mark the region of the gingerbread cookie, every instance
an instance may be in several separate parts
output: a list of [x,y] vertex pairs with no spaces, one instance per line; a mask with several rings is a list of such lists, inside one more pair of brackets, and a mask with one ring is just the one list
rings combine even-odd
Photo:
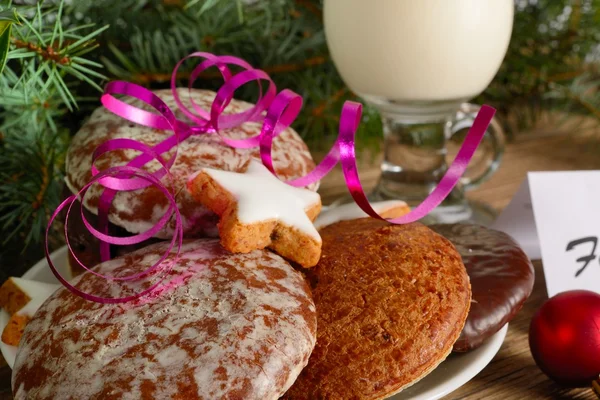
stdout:
[[312,222],[320,212],[321,206],[320,196],[316,193],[306,189],[292,187],[278,179],[263,165],[256,161],[251,161],[243,174],[206,168],[199,171],[188,183],[188,189],[197,201],[207,207],[220,216],[218,227],[222,245],[230,251],[237,253],[246,253],[256,249],[270,248],[284,257],[306,267],[312,267],[318,262],[321,252],[321,239]]
[[361,400],[382,399],[400,391],[425,376],[447,357],[461,331],[468,312],[471,296],[467,274],[458,253],[449,241],[421,224],[394,225],[370,218],[337,222],[320,230],[323,241],[322,257],[317,266],[305,272],[313,290],[313,296],[317,309],[317,343],[308,364],[289,391],[284,395],[284,399],[354,399]]
[[531,293],[534,282],[534,269],[532,263],[518,244],[507,234],[478,225],[470,224],[437,224],[429,227],[453,243],[461,255],[471,281],[473,298],[468,318],[464,328],[454,347],[455,352],[464,352],[479,347],[485,340],[493,335],[515,316]]
[[21,337],[26,326],[42,303],[55,291],[60,287],[58,284],[53,284],[15,277],[10,277],[0,288],[0,305],[6,312],[10,314],[10,318],[3,331],[1,337],[2,342],[14,346],[18,345]]
[[11,315],[19,311],[34,299],[46,298],[57,289],[60,285],[42,282],[16,277],[11,277],[4,282],[0,288],[0,307]]
[[[178,144],[177,151],[178,155],[171,169],[175,198],[181,214],[183,230],[186,237],[217,236],[216,224],[219,219],[213,212],[195,201],[185,188],[189,175],[205,167],[230,171],[241,171],[252,158],[260,159],[259,147],[249,149],[233,148],[223,142],[219,136],[214,134],[202,134],[192,136]],[[67,195],[78,192],[91,178],[91,166],[92,154],[99,145],[111,139],[120,138],[134,139],[153,147],[174,133],[137,125],[102,108],[96,109],[73,138],[67,153],[65,182],[69,189]],[[145,231],[155,225],[168,208],[168,201],[157,187],[152,186],[135,191],[124,191],[117,193],[109,216],[111,235],[124,236]],[[277,174],[285,180],[297,178],[305,175],[313,169],[315,165],[306,144],[292,128],[287,128],[273,140],[272,158]],[[92,267],[99,261],[98,241],[82,227],[82,234],[75,234],[76,223],[82,226],[78,212],[71,212],[78,216],[70,224],[69,234],[74,242],[78,256],[86,260],[86,265]],[[132,150],[120,149],[105,154],[95,162],[99,170],[128,163],[140,153]],[[239,126],[221,131],[224,136],[234,139],[242,139],[260,135],[262,124],[255,122],[247,122]],[[100,185],[92,185],[83,202],[86,211],[96,215],[101,189]],[[215,95],[212,91],[192,89],[191,94],[193,101],[205,110],[209,110]],[[156,94],[171,108],[179,120],[190,121],[179,109],[170,90],[155,90]],[[253,104],[233,99],[223,114],[239,113],[250,108]],[[155,237],[162,239],[172,238],[175,222],[174,217]],[[178,88],[178,93],[183,103],[192,109],[188,88]],[[158,162],[153,161],[147,166],[153,172],[159,168]],[[174,153],[174,149],[162,156],[166,160]],[[134,105],[153,111],[136,101]],[[309,189],[316,190],[318,184],[312,184]],[[148,242],[136,247],[141,249]],[[165,186],[170,183],[165,179]],[[88,220],[93,222],[89,215]]]
[[[125,304],[103,304],[87,301],[61,288],[42,305],[25,330],[14,365],[12,380],[14,399],[98,399],[107,400],[148,399],[221,399],[276,400],[286,391],[306,364],[315,343],[316,313],[308,285],[300,274],[278,255],[262,250],[244,254],[232,254],[223,249],[216,239],[185,242],[176,264],[162,288],[150,295]],[[139,272],[153,263],[168,247],[162,242],[99,265],[95,272],[115,274]],[[87,271],[72,282],[81,289],[100,295],[106,291],[113,296],[128,295],[131,283],[107,287],[104,282]]]

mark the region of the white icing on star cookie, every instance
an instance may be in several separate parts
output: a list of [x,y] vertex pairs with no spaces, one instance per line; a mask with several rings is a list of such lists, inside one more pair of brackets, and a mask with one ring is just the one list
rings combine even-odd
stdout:
[[202,169],[222,187],[233,195],[238,201],[237,217],[242,222],[246,224],[276,219],[309,235],[320,242],[321,238],[313,224],[306,214],[306,210],[321,202],[319,194],[306,189],[298,188],[289,185],[276,178],[262,163],[252,160],[245,173],[238,173],[207,168]]

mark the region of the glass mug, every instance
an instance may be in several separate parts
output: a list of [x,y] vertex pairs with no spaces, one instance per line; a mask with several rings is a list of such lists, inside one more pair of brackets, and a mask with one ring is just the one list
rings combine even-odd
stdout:
[[[414,206],[421,202],[435,187],[446,171],[449,145],[468,129],[478,108],[467,101],[484,91],[497,72],[506,52],[512,31],[514,4],[512,0],[324,0],[324,20],[326,40],[335,66],[348,87],[380,112],[384,128],[384,159],[381,166],[382,174],[376,187],[369,197],[372,201],[400,199]],[[490,176],[498,166],[502,152],[504,139],[500,126],[496,120],[491,126],[465,176],[444,202],[422,222],[456,222],[468,220],[488,225],[493,221],[494,213],[489,207],[467,201],[464,193]]]

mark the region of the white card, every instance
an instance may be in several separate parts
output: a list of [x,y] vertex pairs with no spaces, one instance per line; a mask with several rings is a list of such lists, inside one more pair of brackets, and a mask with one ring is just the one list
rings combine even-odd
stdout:
[[509,233],[524,249],[531,259],[542,259],[548,294],[551,297],[560,292],[577,289],[586,289],[600,293],[600,249],[597,245],[600,235],[600,171],[570,171],[566,172],[531,172],[509,205],[491,227]]
[[541,255],[540,246],[533,212],[528,179],[525,179],[509,204],[497,218],[494,222],[491,228],[505,232],[513,237],[523,249],[530,259],[540,259]]

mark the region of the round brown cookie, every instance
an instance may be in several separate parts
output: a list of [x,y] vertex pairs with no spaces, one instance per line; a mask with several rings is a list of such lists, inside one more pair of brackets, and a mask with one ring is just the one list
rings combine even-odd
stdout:
[[[45,302],[28,325],[22,339],[14,366],[12,380],[15,399],[175,399],[277,399],[284,393],[307,363],[316,339],[316,314],[309,287],[301,275],[280,257],[270,252],[258,250],[248,254],[230,254],[215,240],[185,241],[180,257],[162,288],[151,295],[126,304],[103,304],[87,301],[62,288]],[[160,243],[99,265],[95,271],[114,274],[130,274],[148,266],[166,250],[166,244]],[[108,290],[112,296],[128,295],[133,287],[128,283],[108,287],[89,272],[73,281],[79,288],[98,294]]]
[[472,290],[472,305],[464,328],[454,347],[454,351],[463,352],[476,348],[500,329],[515,316],[531,293],[534,282],[534,268],[528,257],[516,242],[507,234],[478,225],[470,224],[437,224],[429,227],[447,238],[454,244],[461,255],[470,278]]
[[312,286],[318,321],[317,343],[307,366],[283,398],[289,399],[383,399],[418,381],[445,359],[459,335],[467,315],[470,302],[470,293],[468,277],[459,255],[450,242],[421,224],[395,225],[369,218],[337,222],[320,230],[323,241],[322,256],[318,266],[305,272]]
[[[205,167],[239,172],[251,158],[260,159],[258,147],[250,149],[235,149],[222,142],[217,134],[193,135],[178,145],[178,157],[170,170],[173,176],[177,203],[181,213],[184,232],[187,236],[215,233],[216,216],[209,210],[196,202],[185,188],[189,175]],[[128,138],[138,140],[150,146],[155,145],[174,133],[144,127],[124,119],[103,108],[98,108],[74,137],[67,154],[66,165],[66,183],[74,194],[91,179],[91,157],[98,145],[115,138]],[[152,186],[135,192],[119,192],[115,197],[109,221],[131,233],[140,233],[155,225],[168,208],[168,202],[160,190]],[[297,178],[311,171],[315,165],[305,144],[293,129],[287,128],[273,142],[273,160],[276,171],[283,180]],[[132,150],[117,150],[104,155],[95,163],[100,170],[113,166],[124,165],[140,153]],[[230,138],[239,139],[259,135],[262,125],[252,121],[235,128],[223,130],[222,134]],[[216,93],[202,90],[192,90],[193,102],[208,111]],[[179,119],[187,120],[176,104],[170,90],[158,90],[154,92],[173,110]],[[96,215],[100,185],[94,185],[88,192],[84,201],[85,207]],[[250,103],[232,99],[225,113],[238,113],[251,107]],[[174,219],[155,236],[168,239],[173,235]],[[179,88],[178,93],[183,102],[192,109],[187,89]],[[157,161],[148,164],[153,171],[160,167]],[[173,154],[173,150],[163,156],[165,160]]]

